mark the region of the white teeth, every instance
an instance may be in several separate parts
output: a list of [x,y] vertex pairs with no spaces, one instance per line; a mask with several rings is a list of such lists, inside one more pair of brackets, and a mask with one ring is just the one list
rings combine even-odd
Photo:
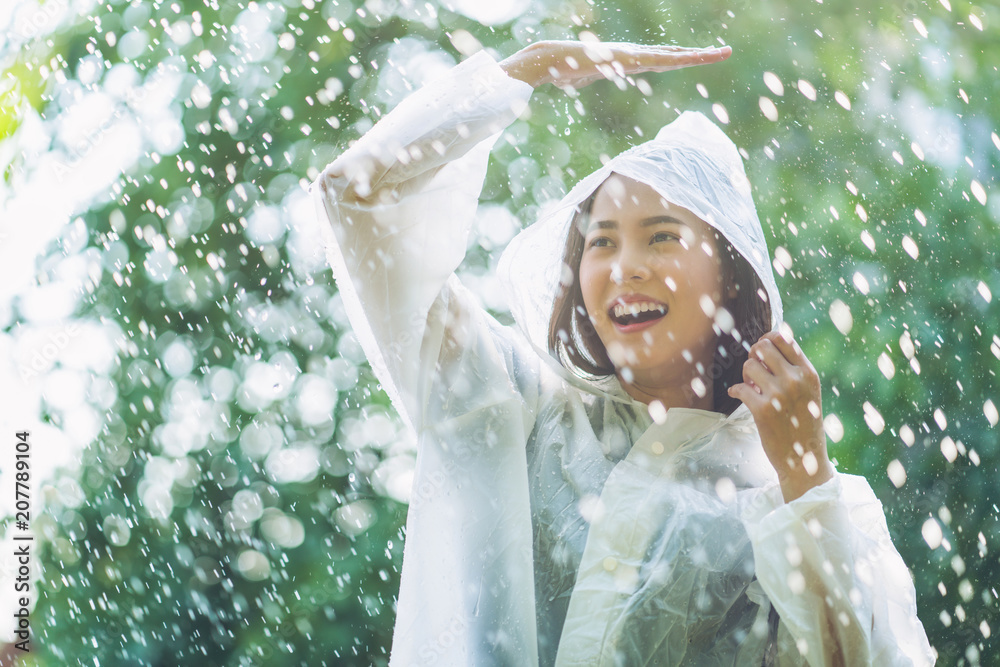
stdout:
[[650,302],[643,302],[639,303],[633,303],[628,305],[620,304],[615,304],[613,311],[614,317],[622,317],[627,314],[636,315],[642,312],[655,311],[662,313],[666,312],[665,307],[659,304],[655,304]]

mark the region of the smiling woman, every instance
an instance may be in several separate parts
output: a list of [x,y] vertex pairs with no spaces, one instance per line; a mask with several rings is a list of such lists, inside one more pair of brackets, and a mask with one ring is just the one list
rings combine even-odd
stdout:
[[328,256],[352,325],[394,405],[416,434],[418,445],[391,665],[619,665],[923,665],[934,661],[915,610],[913,584],[889,537],[880,505],[864,479],[836,472],[827,455],[818,376],[786,327],[765,241],[738,150],[719,128],[699,113],[685,112],[647,142],[615,157],[572,189],[558,206],[511,241],[498,264],[518,327],[501,327],[453,273],[463,259],[491,144],[525,107],[534,87],[547,82],[578,87],[596,79],[720,61],[730,51],[540,41],[499,64],[481,52],[407,99],[326,169],[318,181]]

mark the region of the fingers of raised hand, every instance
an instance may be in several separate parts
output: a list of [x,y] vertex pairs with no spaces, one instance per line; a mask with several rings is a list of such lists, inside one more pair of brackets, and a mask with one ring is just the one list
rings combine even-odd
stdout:
[[805,384],[811,392],[818,393],[820,389],[819,374],[800,346],[791,336],[791,329],[782,324],[782,329],[777,332],[770,332],[762,337],[773,344],[787,361],[791,377]]
[[772,375],[785,379],[796,379],[800,377],[795,362],[787,357],[787,350],[783,350],[773,338],[765,336],[752,346],[748,355],[750,360],[757,360],[764,364]]
[[782,352],[789,362],[795,365],[801,365],[806,366],[811,364],[802,349],[794,338],[794,334],[790,326],[786,323],[782,322],[779,326],[778,331],[770,331],[762,337],[767,338],[773,342]]
[[772,395],[782,390],[782,382],[771,371],[760,358],[751,356],[744,364],[743,371],[743,378],[745,382],[753,388],[758,389],[762,392]]
[[634,44],[620,50],[612,50],[615,60],[621,64],[627,74],[631,74],[648,71],[655,72],[660,72],[716,62],[726,59],[731,55],[730,47],[701,49],[685,47],[638,47]]

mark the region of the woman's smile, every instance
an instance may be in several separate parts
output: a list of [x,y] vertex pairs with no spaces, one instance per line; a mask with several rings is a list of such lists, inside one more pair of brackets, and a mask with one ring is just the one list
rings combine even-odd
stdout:
[[628,294],[616,298],[608,311],[610,319],[618,330],[625,334],[645,330],[663,319],[669,311],[669,305],[642,294]]

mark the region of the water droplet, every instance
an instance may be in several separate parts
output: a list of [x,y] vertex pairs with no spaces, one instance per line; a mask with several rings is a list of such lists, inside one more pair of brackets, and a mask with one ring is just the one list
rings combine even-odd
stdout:
[[943,535],[941,528],[937,521],[933,518],[929,518],[923,523],[921,530],[922,537],[931,549],[935,549],[942,545]]
[[815,101],[817,98],[817,93],[816,89],[808,80],[800,79],[797,84],[798,89],[802,95],[811,101]]
[[985,205],[987,201],[987,194],[982,184],[980,184],[977,180],[973,179],[970,188],[977,201],[982,205]]
[[764,116],[769,120],[773,122],[778,121],[778,111],[776,105],[767,96],[761,96],[759,99],[759,107]]
[[780,97],[784,95],[784,87],[779,77],[772,72],[766,71],[763,75],[763,80],[765,84],[772,93]]
[[829,314],[831,319],[836,327],[843,335],[847,335],[851,330],[853,326],[853,318],[849,307],[842,301],[837,299],[830,305]]
[[864,295],[868,295],[870,291],[869,283],[863,274],[859,272],[855,272],[852,281],[856,288]]
[[870,403],[866,401],[863,405],[864,415],[865,422],[875,435],[879,435],[883,432],[885,425],[884,419],[878,410]]
[[895,459],[889,463],[887,470],[889,478],[896,488],[902,487],[906,481],[906,472],[901,462],[897,459]]
[[943,455],[949,462],[953,462],[957,459],[958,453],[958,448],[954,440],[948,436],[946,436],[941,440],[940,448]]
[[891,358],[884,351],[879,357],[877,363],[879,369],[887,379],[891,379],[895,374],[895,368]]
[[712,107],[713,113],[721,123],[725,125],[729,123],[729,116],[727,111],[724,106],[720,103],[714,103]]
[[996,406],[991,399],[987,399],[983,408],[984,414],[991,426],[996,426],[1000,420],[1000,415]]
[[844,428],[842,423],[836,414],[830,413],[824,419],[823,423],[825,433],[834,443],[838,442],[843,438],[844,432]]

